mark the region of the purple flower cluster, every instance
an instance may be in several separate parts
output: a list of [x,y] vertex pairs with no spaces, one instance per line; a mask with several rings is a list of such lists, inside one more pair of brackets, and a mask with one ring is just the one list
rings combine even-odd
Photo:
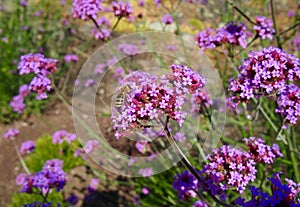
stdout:
[[28,85],[24,84],[19,89],[19,93],[16,97],[15,95],[9,105],[13,110],[13,111],[21,114],[24,110],[26,106],[24,102],[24,99],[30,94],[30,90]]
[[174,177],[173,187],[178,193],[178,197],[182,200],[186,200],[191,197],[195,197],[198,189],[198,181],[189,171],[185,171],[179,174]]
[[88,20],[91,18],[96,19],[99,12],[99,11],[103,10],[102,3],[102,1],[100,0],[73,0],[73,4],[72,13],[73,18],[79,18],[83,20]]
[[285,119],[285,123],[294,124],[296,124],[300,115],[300,89],[297,85],[291,84],[290,85],[286,85],[284,89],[280,91],[277,95],[277,107],[275,110],[276,113],[279,113],[283,115]]
[[194,207],[208,207],[208,205],[203,201],[199,200],[195,202],[193,206]]
[[148,168],[142,168],[139,170],[139,174],[143,177],[148,177],[153,175],[153,171],[152,168],[146,167]]
[[85,153],[88,154],[95,150],[96,150],[99,145],[99,141],[95,140],[90,140],[85,144],[84,149]]
[[94,28],[92,29],[91,30],[91,35],[97,40],[103,40],[107,39],[110,35],[110,32],[105,28],[97,29],[99,28]]
[[264,207],[283,206],[298,207],[300,206],[299,201],[296,201],[296,196],[299,194],[300,190],[300,184],[296,184],[293,180],[288,179],[284,179],[286,180],[287,184],[283,183],[282,182],[279,176],[279,172],[272,177],[268,179],[271,183],[271,196],[268,192],[263,192],[262,189],[254,187],[250,187],[251,195],[252,193],[251,200],[246,202],[245,198],[239,197],[236,202],[239,206],[248,207],[256,206],[257,207]]
[[256,20],[257,25],[254,26],[254,30],[257,32],[256,35],[258,37],[259,37],[263,39],[268,39],[272,40],[273,36],[273,35],[275,32],[274,27],[273,29],[273,24],[272,20],[269,19],[263,16],[258,16],[257,15]]
[[132,7],[130,3],[131,2],[125,2],[120,1],[116,2],[113,2],[112,5],[114,13],[115,16],[121,18],[121,17],[130,18],[132,16],[133,12]]
[[126,103],[120,109],[115,111],[122,113],[113,113],[112,118],[116,132],[115,136],[118,138],[123,136],[131,129],[143,127],[143,123],[150,121],[157,121],[158,117],[165,115],[177,122],[181,127],[187,113],[181,110],[183,105],[186,101],[189,94],[198,94],[201,89],[205,86],[205,78],[186,66],[175,64],[170,66],[172,72],[159,77],[143,72],[132,72],[120,81],[120,87],[128,87],[130,90],[126,97]]
[[240,74],[237,78],[237,80],[231,79],[229,90],[235,94],[231,98],[233,102],[237,105],[241,102],[246,102],[250,99],[255,97],[259,97],[263,95],[268,95],[279,90],[283,90],[288,81],[292,81],[296,80],[300,78],[300,59],[292,55],[287,53],[280,49],[272,46],[265,48],[261,51],[254,51],[249,54],[247,59],[245,59],[243,64],[239,68]]
[[77,55],[75,54],[68,54],[64,56],[64,61],[67,62],[75,62],[79,61],[79,59]]
[[26,141],[21,144],[20,151],[21,155],[24,155],[29,154],[34,150],[36,146],[34,141],[30,140],[28,140]]
[[30,53],[21,57],[21,62],[20,60],[18,67],[20,76],[21,75],[26,74],[33,73],[36,75],[32,80],[29,86],[30,90],[31,90],[37,93],[37,99],[39,100],[47,98],[46,91],[52,90],[51,89],[51,82],[46,76],[52,73],[57,70],[57,66],[56,65],[58,61],[54,59],[47,58],[43,55],[38,53],[34,54]]
[[279,152],[279,147],[277,144],[273,144],[273,145],[272,149],[269,145],[266,145],[263,139],[255,137],[251,137],[244,139],[244,140],[248,149],[248,153],[250,154],[252,159],[257,163],[260,163],[271,164],[274,162],[275,158],[282,157],[284,156]]
[[219,188],[224,191],[228,189],[228,187],[233,187],[237,189],[241,193],[244,191],[249,182],[255,180],[257,171],[255,167],[255,161],[251,157],[249,153],[233,148],[230,146],[223,146],[220,148],[216,149],[207,157],[208,163],[204,166],[204,170],[201,172],[205,174],[207,180],[211,181],[209,188],[215,196],[219,192]]
[[61,144],[65,141],[69,143],[71,143],[77,138],[76,134],[73,134],[69,133],[65,130],[60,130],[53,133],[52,138],[52,143],[55,144]]
[[42,169],[42,170],[32,175],[29,175],[26,179],[23,185],[21,192],[25,192],[30,194],[34,192],[34,189],[39,189],[39,191],[44,190],[47,192],[52,189],[56,189],[57,192],[61,191],[65,185],[67,181],[67,176],[65,172],[64,172],[62,168],[63,164],[63,161],[56,159],[52,160],[47,160]]
[[223,44],[227,43],[245,48],[247,47],[247,39],[252,35],[247,29],[243,23],[237,23],[229,22],[224,26],[220,28],[219,28],[215,31],[211,29],[207,29],[196,34],[195,39],[196,43],[202,50],[214,48]]
[[275,144],[271,147],[265,144],[263,140],[259,138],[251,137],[244,140],[248,148],[248,152],[228,146],[223,146],[214,150],[211,154],[207,156],[207,162],[204,166],[203,170],[198,172],[200,180],[197,180],[188,170],[182,173],[177,175],[173,184],[173,188],[177,191],[180,199],[187,199],[195,196],[198,189],[200,186],[202,191],[206,191],[215,196],[220,196],[221,200],[226,200],[226,191],[230,188],[234,188],[241,194],[246,188],[250,181],[254,181],[256,177],[256,164],[260,163],[271,164],[273,163],[275,158],[282,157],[279,146]]
[[171,14],[167,14],[162,18],[162,22],[166,24],[166,25],[171,24],[172,24],[174,20],[173,21],[173,16]]
[[136,55],[139,51],[137,46],[133,44],[119,44],[117,48],[118,51],[122,51],[124,54],[129,55]]
[[[52,203],[50,202],[44,203],[46,202],[35,202],[33,203],[27,204],[23,204],[23,207],[52,207]],[[57,206],[60,204],[56,205]]]
[[12,139],[19,135],[20,131],[19,133],[19,130],[12,128],[11,128],[2,136],[6,139]]

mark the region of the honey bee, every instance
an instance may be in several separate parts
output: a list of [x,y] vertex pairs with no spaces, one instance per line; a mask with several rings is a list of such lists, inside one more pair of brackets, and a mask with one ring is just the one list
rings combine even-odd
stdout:
[[115,104],[115,106],[118,110],[119,109],[123,106],[125,102],[126,96],[130,91],[130,89],[128,85],[126,85],[121,87],[120,87],[118,91],[115,93],[117,94],[115,100],[114,99]]

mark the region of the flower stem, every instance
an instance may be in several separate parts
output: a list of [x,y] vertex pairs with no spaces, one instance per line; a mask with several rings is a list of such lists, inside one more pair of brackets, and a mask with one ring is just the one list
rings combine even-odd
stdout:
[[15,139],[12,139],[12,141],[14,145],[17,155],[23,168],[28,175],[32,174],[30,172],[30,171],[27,166],[19,151],[18,147],[15,141]]
[[278,32],[276,21],[275,17],[275,13],[273,0],[270,0],[270,4],[272,16],[272,18],[274,26],[275,33],[277,44],[280,49],[282,49],[282,44],[281,46],[280,38]]
[[252,24],[257,25],[256,22],[253,21],[249,18],[251,17],[249,17],[242,11],[236,6],[232,0],[228,0],[228,3],[239,13],[248,21]]

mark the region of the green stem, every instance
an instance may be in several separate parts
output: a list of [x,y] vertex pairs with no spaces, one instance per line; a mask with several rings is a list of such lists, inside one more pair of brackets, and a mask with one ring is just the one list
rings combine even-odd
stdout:
[[280,36],[279,36],[276,22],[275,15],[274,5],[273,0],[270,0],[270,4],[272,16],[272,18],[274,26],[275,33],[277,44],[280,49],[282,49],[282,46],[280,40]]
[[291,127],[288,128],[290,129],[286,131],[286,135],[288,143],[291,159],[294,171],[294,176],[296,180],[296,183],[299,183],[300,181],[299,177],[298,162],[296,158],[292,143],[291,139],[291,135],[293,140],[294,138],[295,140],[294,133],[287,134],[287,131],[291,132]]
[[30,171],[27,166],[19,151],[18,147],[15,141],[15,139],[12,139],[16,152],[22,166],[26,173],[29,175],[31,174]]

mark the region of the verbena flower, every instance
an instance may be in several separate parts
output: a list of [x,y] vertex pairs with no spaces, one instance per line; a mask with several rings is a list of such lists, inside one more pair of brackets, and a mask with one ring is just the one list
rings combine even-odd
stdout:
[[79,201],[79,198],[73,193],[71,193],[71,194],[66,200],[68,204],[72,206],[76,206]]
[[33,202],[35,203],[23,204],[23,207],[52,207],[52,202],[46,202],[48,203],[42,202]]
[[125,2],[120,1],[116,2],[112,2],[113,12],[114,10],[114,15],[117,17],[121,17],[130,18],[132,16],[133,12],[132,7],[130,3],[131,2]]
[[86,154],[88,154],[95,150],[99,145],[99,141],[95,140],[90,140],[85,144],[84,148],[84,152],[85,150]]
[[110,35],[110,33],[107,29],[103,28],[102,28],[99,30],[98,28],[94,28],[92,29],[91,30],[91,35],[97,40],[103,40],[107,39]]
[[193,205],[193,207],[208,207],[208,205],[203,201],[200,200],[196,201]]
[[143,193],[141,194],[147,195],[151,192],[150,191],[148,187],[143,187],[141,191]]
[[89,192],[91,192],[97,190],[99,183],[99,179],[94,178],[92,179],[91,180],[88,188]]
[[12,139],[19,135],[20,131],[19,133],[19,130],[12,128],[10,128],[4,135],[3,137],[6,139]]
[[46,91],[50,91],[51,89],[51,82],[47,77],[40,75],[35,77],[34,77],[30,83],[30,85],[29,86],[32,91],[37,93],[37,97],[36,97],[38,100],[45,99],[48,97],[46,93]]
[[60,130],[53,133],[52,138],[52,143],[55,144],[60,144],[64,142],[65,141],[69,142],[67,143],[72,143],[77,137],[76,138],[76,134],[73,134],[69,133],[65,130]]
[[61,191],[65,185],[67,181],[67,177],[66,173],[62,170],[63,161],[55,159],[55,160],[47,160],[42,169],[42,170],[32,175],[29,175],[23,185],[21,192],[29,193],[30,194],[34,192],[34,189],[39,189],[39,191],[44,190],[56,189],[57,192]]
[[118,51],[122,51],[124,54],[129,55],[136,55],[139,51],[137,46],[133,44],[119,44],[117,48]]
[[245,23],[237,23],[229,22],[224,26],[218,29],[217,29],[216,33],[217,33],[216,37],[222,44],[225,43],[229,43],[235,45],[242,46],[240,47],[246,48],[247,46],[247,39],[252,35],[247,29],[244,24]]
[[23,113],[24,109],[25,111],[26,105],[24,103],[24,96],[20,95],[16,95],[18,96],[14,96],[12,100],[10,101],[9,105],[13,110],[15,112],[20,114]]
[[258,16],[257,15],[256,20],[257,25],[254,26],[254,30],[258,33],[256,33],[257,37],[259,37],[263,39],[268,39],[272,40],[273,36],[273,35],[275,32],[274,27],[273,29],[273,24],[272,20],[269,19],[263,16]]
[[248,137],[250,138],[245,138],[244,140],[248,149],[248,153],[250,154],[252,158],[255,162],[260,163],[270,164],[274,163],[275,158],[282,157],[282,154],[280,153],[279,146],[275,144],[274,144],[272,148],[268,145],[266,145],[263,139],[255,137]]
[[67,62],[75,62],[79,61],[79,59],[77,55],[75,54],[68,54],[64,56],[64,61]]
[[297,85],[291,84],[290,85],[286,85],[283,89],[278,92],[277,97],[277,107],[275,110],[276,113],[278,113],[282,114],[285,119],[285,123],[294,124],[296,124],[300,115],[300,89]]
[[19,95],[20,95],[25,98],[26,97],[30,94],[30,89],[28,85],[26,84],[24,84],[20,86],[19,91]]
[[239,206],[248,207],[256,206],[259,207],[279,207],[284,206],[299,207],[300,205],[296,200],[296,196],[299,194],[300,190],[300,184],[296,184],[293,180],[287,179],[284,180],[288,183],[287,184],[283,183],[280,178],[279,175],[281,173],[277,173],[272,177],[267,179],[271,182],[271,194],[268,193],[263,191],[262,189],[254,187],[255,186],[250,187],[251,195],[252,193],[251,200],[247,201],[246,200],[245,198],[239,197],[236,202]]
[[47,58],[43,55],[39,53],[34,54],[30,53],[29,54],[21,56],[21,60],[18,65],[19,73],[21,75],[25,74],[34,73],[37,75],[40,75],[45,76],[50,74],[57,70],[57,65],[56,65],[58,61],[54,59]]
[[217,39],[216,32],[213,30],[209,28],[208,29],[198,32],[195,37],[196,44],[200,47],[203,51],[207,49],[211,49],[215,48],[221,44],[221,43],[220,39]]
[[208,188],[212,193],[216,195],[220,189],[222,190],[226,190],[230,187],[235,188],[238,192],[242,193],[245,189],[249,182],[255,180],[257,171],[255,167],[255,162],[252,158],[250,154],[244,151],[227,146],[223,146],[214,150],[207,158],[207,163],[204,167],[202,172],[205,176],[205,181],[203,189]]
[[149,143],[146,141],[139,141],[141,142],[136,142],[135,146],[137,150],[141,153],[145,153],[149,147]]
[[252,98],[257,97],[264,95],[268,95],[273,93],[284,89],[287,82],[296,80],[300,78],[300,59],[292,55],[287,53],[280,49],[272,46],[265,48],[261,51],[256,51],[250,52],[247,59],[245,59],[243,64],[239,68],[240,74],[237,78],[237,80],[231,79],[230,84],[229,91],[233,92],[231,99],[236,105],[241,102],[246,102]]
[[198,181],[189,171],[185,171],[179,174],[174,177],[173,187],[178,193],[178,195],[179,199],[184,200],[186,200],[192,197],[195,197],[198,189]]
[[15,181],[16,184],[19,185],[23,185],[28,175],[25,173],[20,173],[20,174],[16,176]]
[[100,0],[73,0],[72,9],[72,14],[73,18],[79,18],[83,20],[88,20],[91,18],[96,19],[99,12],[99,11],[103,10],[102,3],[102,1]]
[[174,20],[173,21],[173,16],[171,14],[167,14],[162,18],[162,22],[168,25],[168,24],[172,24]]
[[95,83],[96,82],[92,79],[87,79],[84,85],[86,87],[90,87],[94,85]]
[[139,169],[139,174],[143,177],[148,177],[153,175],[153,171],[152,168],[146,167],[148,168],[143,168]]
[[97,64],[94,70],[94,73],[97,74],[101,74],[105,71],[106,67],[106,64]]
[[132,129],[143,128],[144,124],[150,121],[156,121],[157,123],[158,118],[164,115],[177,122],[181,127],[187,113],[181,109],[188,99],[190,94],[197,94],[205,85],[205,78],[196,72],[186,66],[175,64],[170,66],[172,72],[159,77],[143,72],[132,72],[123,78],[120,82],[119,88],[126,87],[130,90],[126,95],[123,106],[115,110],[112,116],[112,120],[114,124],[114,128],[116,132],[115,136],[118,138],[124,136],[132,130]]
[[24,142],[21,144],[20,150],[20,154],[23,155],[29,154],[34,150],[36,146],[34,141],[30,140],[28,140]]
[[110,21],[107,17],[103,16],[101,18],[100,16],[97,20],[97,24],[100,26],[104,26],[111,27],[111,25]]

